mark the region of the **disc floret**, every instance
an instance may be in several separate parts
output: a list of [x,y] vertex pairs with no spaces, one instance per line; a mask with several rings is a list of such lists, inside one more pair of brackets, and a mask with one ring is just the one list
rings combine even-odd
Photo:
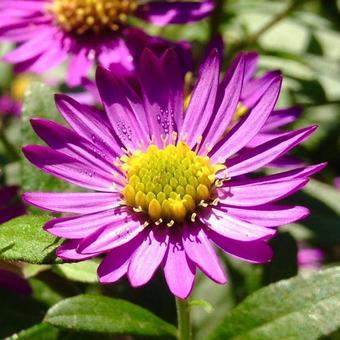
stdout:
[[48,11],[53,14],[56,23],[66,31],[78,34],[82,34],[90,32],[99,33],[106,30],[116,31],[127,21],[127,17],[137,9],[137,0],[54,0],[48,7]]
[[148,215],[151,220],[156,221],[160,223],[164,222],[171,226],[176,222],[179,223],[195,216],[198,209],[205,206],[214,199],[213,195],[214,191],[214,185],[216,178],[215,173],[221,169],[221,165],[212,165],[208,156],[201,156],[192,151],[185,143],[181,142],[176,145],[168,145],[163,150],[154,145],[150,145],[146,151],[136,151],[130,157],[125,155],[122,159],[123,163],[122,169],[126,172],[128,183],[125,187],[123,193],[124,199],[127,205],[133,207],[135,211],[143,212]]

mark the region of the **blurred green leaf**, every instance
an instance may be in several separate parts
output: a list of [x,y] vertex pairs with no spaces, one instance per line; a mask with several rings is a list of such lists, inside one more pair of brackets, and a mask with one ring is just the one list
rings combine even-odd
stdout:
[[144,336],[175,337],[176,331],[175,327],[162,320],[147,310],[138,306],[123,300],[113,299],[107,297],[92,295],[79,295],[79,296],[63,300],[51,308],[45,317],[45,321],[55,326],[72,330],[112,334],[113,335],[120,335],[127,334]]
[[97,269],[99,262],[96,258],[93,260],[89,260],[76,263],[68,263],[55,265],[53,269],[57,274],[70,280],[87,283],[94,283],[98,282],[97,275]]
[[312,340],[331,333],[340,328],[340,314],[338,313],[340,304],[340,266],[315,273],[307,277],[297,277],[270,285],[258,291],[247,298],[230,313],[208,339],[259,339],[263,340],[282,339],[307,339]]
[[34,326],[28,329],[22,331],[18,333],[15,334],[5,339],[8,340],[24,339],[31,340],[57,340],[58,338],[59,330],[52,326],[48,324],[45,324],[41,323]]
[[0,259],[4,260],[21,261],[38,264],[46,264],[60,262],[62,260],[57,260],[55,254],[56,248],[61,244],[61,240],[49,234],[43,230],[43,226],[50,218],[46,216],[21,216],[5,223],[0,226]]

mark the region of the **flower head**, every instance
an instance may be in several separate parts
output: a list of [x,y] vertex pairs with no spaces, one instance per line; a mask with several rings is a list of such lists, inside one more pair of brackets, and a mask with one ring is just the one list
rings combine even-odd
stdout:
[[315,130],[314,126],[284,133],[252,149],[244,148],[260,131],[273,112],[280,90],[281,78],[279,74],[271,79],[255,105],[226,133],[240,100],[246,69],[246,54],[241,53],[220,82],[220,57],[214,49],[202,66],[188,106],[184,111],[183,79],[176,53],[170,49],[159,58],[148,49],[142,54],[139,75],[141,94],[137,93],[123,80],[105,68],[97,68],[96,83],[105,110],[100,114],[64,95],[56,95],[56,105],[71,128],[43,119],[32,119],[32,125],[35,131],[49,146],[29,145],[24,148],[25,155],[32,163],[47,173],[95,192],[77,193],[24,193],[25,201],[42,209],[74,215],[52,219],[44,227],[50,233],[69,240],[58,249],[58,256],[64,259],[81,260],[104,254],[105,258],[98,269],[99,280],[103,283],[115,282],[126,274],[133,286],[140,286],[148,282],[159,267],[163,267],[168,287],[178,297],[187,298],[193,286],[196,267],[217,283],[225,283],[227,279],[212,244],[235,257],[254,263],[269,262],[273,252],[266,242],[276,234],[275,227],[298,220],[308,215],[308,209],[298,206],[277,205],[276,201],[293,193],[305,185],[310,175],[320,170],[324,164],[296,169],[269,176],[251,178],[249,174],[262,168],[303,141]]
[[[191,2],[169,1],[161,2],[130,0],[33,0],[28,2],[12,0],[3,0],[0,4],[1,15],[0,40],[19,43],[19,46],[4,57],[5,61],[16,64],[18,71],[29,71],[40,74],[60,64],[70,57],[67,78],[67,83],[72,86],[80,84],[81,78],[87,75],[92,65],[96,62],[106,67],[110,66],[114,67],[116,72],[128,73],[133,72],[141,41],[142,31],[129,27],[126,20],[132,15],[148,21],[157,25],[164,25],[174,23],[186,23],[201,19],[209,14],[214,6],[212,0],[206,0],[198,2]],[[164,40],[151,37],[143,40],[144,46],[164,45]],[[172,45],[181,50],[183,45],[166,42],[167,47]],[[184,43],[184,55],[186,49]]]

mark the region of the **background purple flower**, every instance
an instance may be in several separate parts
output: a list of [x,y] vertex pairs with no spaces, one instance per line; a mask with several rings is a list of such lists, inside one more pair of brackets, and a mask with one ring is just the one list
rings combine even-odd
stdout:
[[25,209],[23,205],[18,199],[18,187],[14,186],[10,186],[8,187],[4,187],[0,189],[0,223],[3,223],[13,218],[21,215],[25,213]]
[[298,168],[278,174],[253,179],[247,176],[280,157],[307,138],[315,130],[315,126],[287,132],[251,149],[245,147],[261,130],[273,111],[280,92],[281,78],[279,74],[269,80],[257,102],[225,135],[241,98],[246,70],[246,55],[241,53],[220,82],[220,57],[214,49],[202,65],[187,110],[183,111],[184,94],[183,73],[174,50],[167,50],[160,58],[147,49],[142,55],[139,76],[141,94],[136,93],[128,83],[108,70],[99,67],[96,76],[96,82],[105,112],[93,111],[62,94],[56,97],[57,107],[71,128],[43,119],[32,119],[32,125],[35,131],[48,146],[30,145],[22,149],[29,161],[46,173],[95,192],[77,193],[24,193],[25,201],[42,209],[74,215],[51,220],[44,226],[48,232],[70,240],[58,248],[58,257],[71,260],[83,260],[103,254],[107,255],[98,269],[99,282],[111,284],[126,274],[134,288],[146,284],[159,267],[163,267],[166,280],[171,292],[182,299],[191,293],[197,267],[216,283],[224,284],[227,278],[211,243],[234,257],[253,263],[264,263],[270,261],[273,252],[267,243],[275,234],[278,226],[296,221],[308,215],[308,209],[300,206],[277,205],[277,201],[301,189],[308,181],[308,177],[323,168],[324,164]]
[[[67,74],[67,83],[72,86],[78,85],[83,77],[87,75],[92,65],[97,62],[106,67],[113,66],[116,72],[131,73],[135,67],[135,58],[141,43],[142,32],[132,31],[126,23],[126,19],[130,14],[157,25],[164,25],[176,23],[187,23],[202,19],[214,9],[213,0],[207,0],[198,2],[184,1],[159,2],[149,1],[141,3],[133,0],[129,1],[127,7],[117,2],[113,3],[114,9],[108,9],[104,12],[97,10],[95,4],[84,3],[80,0],[33,0],[28,2],[12,0],[3,0],[0,4],[0,40],[18,43],[18,47],[4,57],[5,61],[15,64],[18,71],[28,71],[41,74],[70,58]],[[147,46],[155,44],[163,44],[164,40],[144,36],[144,42]],[[80,14],[74,10],[81,8],[84,13],[88,10],[90,14]],[[112,3],[100,0],[103,6],[112,6]],[[177,48],[182,49],[181,44]]]

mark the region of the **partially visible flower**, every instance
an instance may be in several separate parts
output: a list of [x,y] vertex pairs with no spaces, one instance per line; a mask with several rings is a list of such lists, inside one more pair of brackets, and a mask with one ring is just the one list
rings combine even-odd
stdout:
[[0,115],[4,117],[10,116],[14,116],[18,117],[20,115],[22,103],[25,92],[31,83],[35,78],[34,76],[27,74],[19,75],[15,76],[11,84],[11,87],[8,93],[4,93],[4,94],[0,96]]
[[316,248],[309,248],[301,246],[300,245],[298,252],[298,265],[300,269],[316,270],[320,269],[324,260],[325,256],[324,252],[320,249]]
[[24,214],[25,213],[25,209],[23,205],[18,199],[18,187],[14,186],[7,186],[9,187],[4,187],[0,189],[0,223],[3,223],[13,218]]
[[334,184],[337,189],[340,189],[340,177],[336,177],[334,181]]
[[12,292],[24,295],[28,295],[31,294],[32,290],[27,280],[23,277],[21,265],[17,263],[11,263],[3,261],[0,261],[0,288],[12,291]]
[[[0,1],[0,40],[19,43],[18,47],[4,57],[5,61],[17,65],[16,70],[21,71],[29,71],[40,74],[59,65],[67,59],[70,59],[67,74],[67,81],[70,86],[79,85],[82,77],[86,76],[94,63],[98,63],[106,67],[112,66],[118,72],[131,72],[135,66],[134,58],[139,48],[141,40],[141,34],[131,31],[127,21],[130,16],[135,16],[157,25],[162,25],[193,22],[201,19],[210,14],[214,7],[213,0],[191,1],[162,1],[114,0],[33,0],[29,1],[4,0]],[[156,42],[147,41],[147,45]],[[159,43],[163,42],[159,38]]]
[[[4,288],[12,291],[16,293],[25,294],[31,294],[31,289],[27,281],[23,278],[21,265],[17,263],[11,262],[0,261],[0,288]],[[13,187],[5,187],[0,189],[0,224],[8,221],[13,218],[25,214],[25,209],[23,205],[17,201],[18,199],[18,187],[11,186]]]
[[197,267],[216,283],[224,284],[227,279],[211,242],[232,256],[253,263],[269,262],[273,253],[267,242],[275,235],[277,226],[298,220],[308,215],[308,209],[300,206],[277,205],[277,201],[301,189],[308,181],[308,177],[323,168],[324,164],[299,168],[270,176],[251,178],[250,174],[280,157],[307,138],[315,130],[315,126],[287,132],[252,149],[244,148],[260,132],[275,106],[280,92],[281,76],[277,75],[270,80],[259,99],[246,115],[225,135],[239,103],[246,69],[245,55],[241,53],[220,83],[220,57],[214,49],[202,65],[188,107],[184,113],[183,74],[175,51],[169,50],[159,58],[147,49],[142,55],[139,76],[141,94],[136,93],[128,83],[108,70],[99,67],[96,76],[96,83],[104,108],[103,112],[94,111],[65,95],[56,95],[57,107],[71,128],[43,119],[32,119],[32,125],[35,131],[48,146],[28,145],[23,150],[27,158],[42,171],[95,192],[77,193],[25,193],[23,197],[26,202],[42,209],[74,215],[50,220],[44,227],[49,233],[71,240],[60,246],[56,255],[67,260],[83,260],[100,255],[106,255],[98,270],[100,283],[112,283],[127,275],[132,285],[137,287],[147,283],[159,267],[163,267],[166,280],[171,292],[182,299],[191,293]]

